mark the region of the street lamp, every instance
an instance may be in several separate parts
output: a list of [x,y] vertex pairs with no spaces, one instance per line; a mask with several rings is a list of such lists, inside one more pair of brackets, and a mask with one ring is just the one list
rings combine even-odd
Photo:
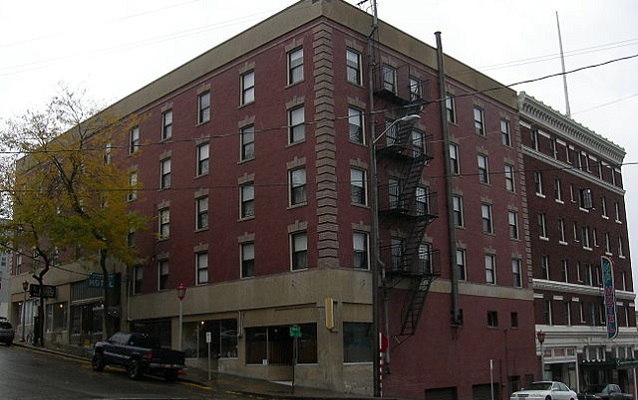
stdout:
[[544,357],[544,353],[543,344],[545,340],[546,333],[544,331],[540,330],[539,330],[536,335],[540,345],[541,361],[541,374],[540,379],[543,380],[545,376]]
[[[376,143],[389,131],[397,124],[401,122],[408,122],[420,119],[419,114],[409,114],[395,120],[382,131],[378,136],[374,137],[374,124],[371,130],[371,138],[369,146],[370,168],[371,195],[372,239],[372,290],[373,326],[374,334],[378,337],[380,332],[378,311],[379,301],[378,295],[379,277],[379,268],[381,264],[380,258],[379,237],[379,215],[377,170]],[[374,361],[374,368],[375,396],[380,395],[380,357],[375,354]],[[385,307],[385,336],[389,338],[389,325],[387,311]],[[389,368],[389,348],[385,350],[386,356],[386,368]],[[375,352],[381,352],[381,344],[379,338]]]
[[179,303],[179,322],[178,345],[178,349],[181,350],[182,348],[182,336],[183,314],[183,300],[185,296],[186,290],[186,286],[182,283],[180,283],[177,288]]
[[26,294],[29,287],[29,284],[25,279],[22,284],[23,290],[23,295],[22,316],[22,335],[21,342],[25,342],[25,319],[26,309],[25,311],[26,305]]

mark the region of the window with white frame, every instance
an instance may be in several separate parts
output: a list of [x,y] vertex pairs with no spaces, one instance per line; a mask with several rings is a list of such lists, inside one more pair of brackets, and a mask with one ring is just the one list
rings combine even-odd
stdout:
[[511,239],[519,239],[518,220],[518,213],[514,211],[508,211],[508,218],[509,234]]
[[168,239],[170,235],[170,211],[167,207],[163,209],[159,210],[158,221],[158,237],[160,240],[164,239]]
[[590,234],[590,230],[589,226],[583,225],[581,228],[582,248],[591,250]]
[[363,123],[363,112],[358,109],[350,107],[348,110],[349,140],[355,143],[364,144]]
[[253,277],[255,274],[255,246],[253,242],[240,243],[241,269],[241,278]]
[[128,180],[129,186],[131,189],[129,193],[127,195],[127,201],[132,201],[136,199],[137,199],[138,176],[138,173],[135,171],[129,174],[129,178]]
[[197,282],[198,285],[207,284],[209,280],[208,261],[208,252],[197,252],[195,255],[196,272]]
[[478,170],[479,182],[486,184],[489,184],[489,177],[488,158],[487,156],[482,154],[478,154],[477,156]]
[[160,161],[160,189],[165,189],[170,188],[171,184],[171,158],[167,158]]
[[351,200],[353,204],[363,205],[367,204],[366,177],[365,171],[361,169],[355,168],[351,168],[350,172],[351,178]]
[[417,186],[415,189],[416,193],[415,194],[415,201],[416,211],[415,209],[417,215],[422,216],[426,215],[429,211],[428,196],[429,198],[429,188],[422,186]]
[[393,178],[388,178],[388,183],[389,205],[391,209],[395,209],[399,208],[401,204],[400,195],[401,192],[399,179]]
[[541,270],[543,279],[548,280],[550,279],[549,262],[549,256],[545,255],[541,255]]
[[489,204],[482,204],[481,209],[482,229],[483,233],[492,234],[493,232],[492,206]]
[[201,176],[209,173],[209,147],[210,147],[208,143],[198,145],[196,148],[197,160],[197,176]]
[[513,286],[518,288],[522,287],[522,270],[521,263],[522,265],[521,259],[517,258],[513,258],[512,261],[512,270],[513,282]]
[[353,267],[356,269],[370,269],[369,258],[368,234],[363,232],[353,232],[353,253],[354,263]]
[[208,228],[208,217],[209,213],[208,196],[203,196],[195,199],[196,213],[196,230],[202,230]]
[[162,124],[161,139],[164,140],[168,139],[172,137],[173,117],[173,111],[169,110],[162,113]]
[[112,143],[108,143],[104,145],[103,164],[105,165],[109,165],[111,162],[111,156],[113,147]]
[[169,259],[162,259],[158,261],[158,290],[165,290],[169,289]]
[[567,244],[566,239],[565,222],[564,218],[559,218],[558,221],[559,242],[559,243],[563,244]]
[[255,98],[255,76],[254,71],[249,71],[249,72],[242,74],[240,79],[241,89],[241,101],[240,105],[245,105],[254,102]]
[[475,129],[475,133],[482,136],[485,136],[484,114],[484,113],[483,109],[475,106],[473,109],[474,123]]
[[495,272],[496,264],[496,256],[493,254],[485,254],[485,265],[486,283],[491,284],[496,284],[496,270]]
[[210,91],[206,91],[198,95],[198,121],[197,119],[198,125],[209,121],[211,116],[211,102]]
[[455,99],[452,95],[448,93],[446,96],[445,100],[446,114],[447,120],[449,123],[456,124],[457,120],[456,118]]
[[550,152],[553,158],[556,159],[557,159],[558,155],[556,139],[550,139],[549,143],[550,145]]
[[622,237],[619,236],[618,239],[618,254],[619,258],[625,258],[623,241]]
[[288,53],[288,84],[291,85],[303,81],[304,77],[304,73],[303,68],[304,65],[303,60],[303,48],[298,48],[293,50]]
[[561,277],[563,282],[569,282],[569,275],[568,260],[566,259],[562,259],[560,260],[561,268]]
[[536,129],[532,129],[530,132],[530,138],[531,146],[533,149],[538,151],[539,147],[538,132]]
[[244,161],[249,160],[254,158],[255,146],[255,130],[253,125],[244,127],[240,129],[240,161]]
[[510,192],[514,192],[516,188],[515,186],[514,171],[514,166],[509,164],[505,164],[504,166],[504,170],[505,186],[506,190]]
[[537,170],[536,170],[534,171],[533,172],[533,176],[535,188],[535,193],[540,196],[544,197],[543,185],[542,178],[542,172]]
[[571,326],[572,325],[571,318],[571,302],[569,301],[565,301],[563,302],[564,306],[564,319],[565,323],[567,326]]
[[140,131],[139,126],[135,126],[130,130],[129,135],[129,154],[133,154],[139,151],[140,145]]
[[291,263],[291,269],[294,271],[308,268],[308,241],[306,232],[296,232],[290,235]]
[[293,206],[306,203],[307,199],[306,194],[306,172],[305,168],[297,168],[289,171],[289,193],[290,205]]
[[346,52],[346,75],[347,81],[358,85],[362,85],[362,78],[361,57],[360,53],[349,49]]
[[403,239],[394,237],[391,240],[391,266],[393,271],[401,270],[403,268],[402,265],[404,250],[404,243]]
[[397,93],[396,88],[397,85],[396,80],[396,69],[388,65],[383,65],[382,67],[383,85],[383,89],[395,94]]
[[305,121],[304,108],[305,107],[301,106],[288,110],[289,128],[289,143],[292,144],[302,142],[305,138]]
[[502,144],[506,146],[511,146],[511,145],[510,125],[508,120],[504,118],[500,120],[501,135],[502,139]]
[[456,252],[456,265],[458,272],[459,276],[459,280],[463,280],[462,281],[466,280],[466,250],[464,249],[457,249]]
[[425,154],[425,137],[424,132],[414,129],[412,131],[412,148],[414,158],[419,157]]
[[562,190],[562,184],[560,179],[555,177],[554,182],[554,196],[556,201],[560,203],[564,202],[563,201]]
[[419,245],[418,253],[419,271],[423,274],[429,274],[433,272],[432,257],[432,243],[423,243]]
[[605,253],[608,255],[612,254],[611,251],[610,235],[607,231],[604,235],[604,245]]
[[247,183],[240,186],[240,219],[252,218],[255,214],[254,205],[255,200],[254,191],[254,183]]
[[547,239],[546,215],[544,213],[540,213],[539,215],[538,213],[538,225],[539,237],[543,239]]
[[452,200],[453,205],[453,209],[454,223],[456,227],[464,227],[463,204],[463,200],[461,196],[457,195],[453,195]]
[[615,221],[617,222],[621,222],[621,217],[620,206],[618,202],[614,202],[614,207]]
[[606,202],[606,198],[603,194],[600,198],[601,206],[601,213],[603,218],[607,219],[608,217],[607,207]]
[[413,102],[418,100],[422,98],[421,89],[421,81],[415,77],[410,76],[409,80],[410,94],[410,100]]
[[455,175],[460,175],[459,147],[458,144],[452,143],[451,142],[449,146],[450,160],[450,169],[452,174]]

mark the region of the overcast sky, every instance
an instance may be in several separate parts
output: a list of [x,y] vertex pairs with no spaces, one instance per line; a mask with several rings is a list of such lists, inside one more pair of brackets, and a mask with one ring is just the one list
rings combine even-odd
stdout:
[[[258,22],[294,3],[294,0],[241,0],[233,2],[214,0],[0,0],[0,120],[21,114],[28,108],[40,107],[56,93],[59,82],[85,89],[92,99],[109,105]],[[555,12],[559,15],[567,71],[638,55],[638,0],[378,0],[378,17],[430,45],[435,45],[434,31],[441,31],[444,52],[507,85],[561,72]],[[569,96],[572,116],[576,121],[623,147],[627,152],[623,168],[634,272],[638,270],[638,251],[632,239],[638,238],[638,124],[632,117],[638,115],[638,57],[634,57],[568,74]],[[525,91],[560,112],[565,112],[562,78],[558,77],[513,87],[519,91]],[[353,5],[359,0],[346,0]]]

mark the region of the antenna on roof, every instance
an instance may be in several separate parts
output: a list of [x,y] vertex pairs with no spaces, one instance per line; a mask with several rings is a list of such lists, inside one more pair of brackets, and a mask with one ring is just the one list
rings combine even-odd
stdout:
[[566,110],[566,116],[571,118],[571,113],[570,109],[567,84],[567,79],[565,65],[563,49],[562,40],[559,21],[558,13],[556,10],[556,18],[557,26],[561,60],[564,91]]

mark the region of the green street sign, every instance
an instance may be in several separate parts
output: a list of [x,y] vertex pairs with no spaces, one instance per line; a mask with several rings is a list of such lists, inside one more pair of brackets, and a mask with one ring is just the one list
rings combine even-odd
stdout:
[[300,326],[295,324],[296,325],[292,325],[289,327],[290,337],[295,337],[300,338],[302,335]]

